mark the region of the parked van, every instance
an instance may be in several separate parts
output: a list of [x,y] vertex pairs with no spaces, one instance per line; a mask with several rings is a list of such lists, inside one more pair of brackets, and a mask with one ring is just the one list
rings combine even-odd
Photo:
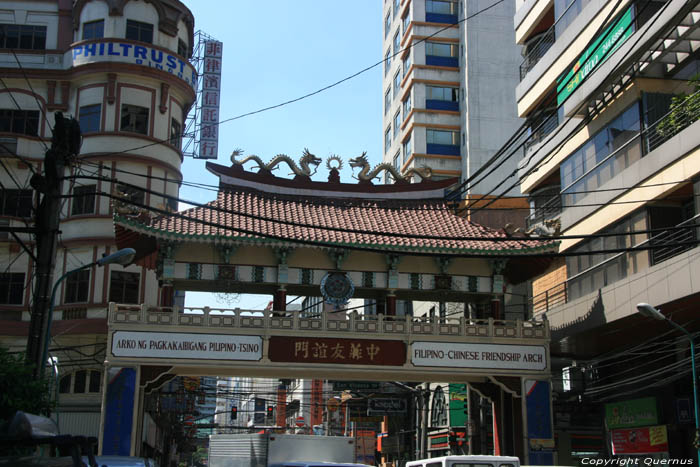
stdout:
[[405,467],[520,467],[520,461],[518,457],[502,456],[476,455],[458,456],[445,456],[426,459],[407,462]]

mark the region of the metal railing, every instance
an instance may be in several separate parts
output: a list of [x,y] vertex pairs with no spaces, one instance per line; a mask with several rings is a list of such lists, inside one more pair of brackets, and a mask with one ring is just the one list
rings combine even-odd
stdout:
[[[693,248],[697,246],[697,234],[699,214],[678,224],[675,228],[663,231],[631,247],[629,251],[618,253],[584,270],[551,288],[532,297],[530,307],[532,317],[545,313],[578,297],[572,297],[570,289],[571,283],[595,272],[623,256],[650,246],[660,245],[658,250],[651,248],[652,261],[651,266],[658,264]],[[623,279],[626,275],[621,275],[618,279]],[[635,236],[634,232],[625,235]]]
[[552,46],[555,42],[555,26],[553,25],[552,27],[540,36],[530,40],[535,44],[530,48],[528,46],[524,59],[519,68],[520,70],[520,81],[522,81],[530,70],[534,67]]
[[526,219],[526,225],[528,229],[544,222],[559,217],[562,211],[562,201],[561,196],[558,192],[554,195],[542,205],[536,208]]
[[536,120],[531,120],[531,128],[535,128],[530,134],[524,144],[524,153],[526,156],[530,149],[541,142],[558,127],[559,123],[558,114],[556,109],[544,113]]

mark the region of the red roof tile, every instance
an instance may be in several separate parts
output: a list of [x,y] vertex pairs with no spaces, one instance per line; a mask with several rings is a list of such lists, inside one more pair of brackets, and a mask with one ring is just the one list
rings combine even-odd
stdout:
[[116,216],[115,224],[149,236],[175,239],[186,237],[202,240],[279,244],[294,244],[303,243],[321,247],[350,247],[422,253],[494,255],[554,251],[556,242],[507,238],[504,232],[480,226],[454,214],[444,200],[382,200],[343,198],[325,198],[273,193],[239,188],[229,191],[220,191],[217,199],[204,206],[156,218],[145,224],[126,217]]

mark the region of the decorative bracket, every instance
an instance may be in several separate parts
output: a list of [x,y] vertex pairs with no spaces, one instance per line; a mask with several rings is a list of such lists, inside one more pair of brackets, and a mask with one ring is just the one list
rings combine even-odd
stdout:
[[233,246],[225,244],[216,245],[220,256],[224,263],[225,264],[230,264],[232,255],[234,254],[237,248]]
[[273,250],[275,254],[278,261],[278,265],[287,266],[288,257],[294,249],[289,247],[280,247],[278,248],[274,248]]
[[347,250],[335,249],[328,252],[330,258],[333,262],[336,270],[340,270],[343,262],[347,258],[348,252]]
[[435,258],[435,262],[436,261],[440,271],[441,276],[442,275],[446,275],[447,273],[447,269],[451,263],[453,259],[449,257],[443,256],[442,256]]

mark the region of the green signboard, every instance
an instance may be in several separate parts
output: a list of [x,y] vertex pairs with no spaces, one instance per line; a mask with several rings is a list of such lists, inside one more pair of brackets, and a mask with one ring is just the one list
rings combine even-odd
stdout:
[[449,384],[449,425],[452,427],[465,427],[468,416],[467,412],[468,394],[466,384]]
[[607,429],[628,428],[656,425],[659,423],[658,418],[656,400],[653,396],[645,398],[631,400],[606,404],[605,407]]
[[634,30],[632,23],[632,7],[630,7],[617,21],[606,29],[584,52],[578,59],[572,68],[566,74],[561,76],[557,81],[557,104],[560,105],[568,98],[595,68],[602,63],[620,46],[633,34]]

